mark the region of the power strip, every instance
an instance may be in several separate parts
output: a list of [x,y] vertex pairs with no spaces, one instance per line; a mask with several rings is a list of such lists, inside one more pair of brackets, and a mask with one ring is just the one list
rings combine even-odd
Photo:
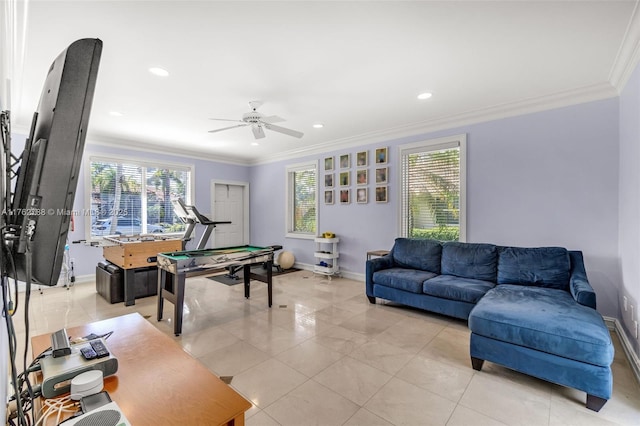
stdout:
[[[40,361],[43,379],[42,384],[42,395],[46,398],[51,398],[61,395],[70,391],[71,380],[76,376],[87,371],[94,370],[102,370],[104,378],[116,373],[118,369],[118,359],[111,353],[105,357],[86,360],[82,355],[80,350],[86,347],[90,347],[89,342],[83,342],[75,345],[71,345],[69,355],[58,357],[47,356]],[[105,346],[104,339],[100,339]]]

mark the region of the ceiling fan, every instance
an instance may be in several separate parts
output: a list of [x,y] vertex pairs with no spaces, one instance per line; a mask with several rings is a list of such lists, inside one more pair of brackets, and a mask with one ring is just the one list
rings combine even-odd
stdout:
[[242,119],[240,120],[213,118],[210,120],[221,121],[239,122],[240,124],[235,125],[218,129],[210,130],[209,133],[213,133],[239,127],[251,126],[255,139],[265,138],[264,128],[291,136],[299,138],[303,137],[303,133],[301,132],[275,125],[273,123],[285,121],[283,118],[276,116],[265,116],[256,110],[264,103],[261,101],[252,101],[248,103],[252,111],[243,114]]

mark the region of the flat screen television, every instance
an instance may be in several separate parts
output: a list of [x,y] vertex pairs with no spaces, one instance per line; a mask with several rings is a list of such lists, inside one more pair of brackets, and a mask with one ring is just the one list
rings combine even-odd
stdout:
[[22,154],[8,220],[17,230],[11,249],[15,266],[8,268],[8,273],[21,281],[26,281],[28,272],[27,249],[31,254],[31,283],[50,286],[56,285],[60,274],[84,148],[87,129],[93,98],[102,48],[102,41],[98,39],[81,39],[68,46],[53,62],[48,71],[39,103],[32,122],[30,134]]

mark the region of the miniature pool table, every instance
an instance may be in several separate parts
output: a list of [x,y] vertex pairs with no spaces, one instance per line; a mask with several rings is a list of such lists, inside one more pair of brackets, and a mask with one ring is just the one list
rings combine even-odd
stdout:
[[[216,270],[220,270],[234,266],[243,266],[244,274],[244,290],[245,298],[250,298],[250,280],[254,279],[266,283],[268,288],[268,306],[272,306],[272,269],[275,250],[282,247],[276,246],[261,247],[247,245],[245,246],[181,251],[157,254],[158,277],[157,321],[162,321],[164,298],[174,304],[174,335],[180,335],[182,331],[182,321],[185,285],[185,279],[190,276],[209,274]],[[262,264],[266,266],[266,277],[251,272],[251,265]]]

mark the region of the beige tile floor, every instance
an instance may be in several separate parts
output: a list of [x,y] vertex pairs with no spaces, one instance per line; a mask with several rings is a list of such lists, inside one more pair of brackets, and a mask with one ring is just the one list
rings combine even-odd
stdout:
[[[275,277],[273,307],[268,310],[265,284],[253,282],[251,300],[244,299],[242,285],[228,286],[200,277],[188,279],[183,332],[178,338],[172,335],[172,304],[165,303],[165,320],[155,321],[156,297],[138,299],[135,306],[110,305],[95,292],[93,283],[76,284],[72,289],[45,288],[42,295],[34,288],[30,305],[32,335],[138,311],[217,375],[233,377],[231,385],[254,404],[246,418],[247,425],[581,425],[640,425],[640,387],[633,375],[615,334],[614,386],[613,397],[598,414],[584,408],[584,393],[538,380],[486,362],[482,372],[472,370],[469,359],[469,333],[466,322],[386,303],[370,305],[364,295],[364,283],[337,277],[330,281],[306,270]],[[24,340],[24,325],[16,318],[20,341]]]

